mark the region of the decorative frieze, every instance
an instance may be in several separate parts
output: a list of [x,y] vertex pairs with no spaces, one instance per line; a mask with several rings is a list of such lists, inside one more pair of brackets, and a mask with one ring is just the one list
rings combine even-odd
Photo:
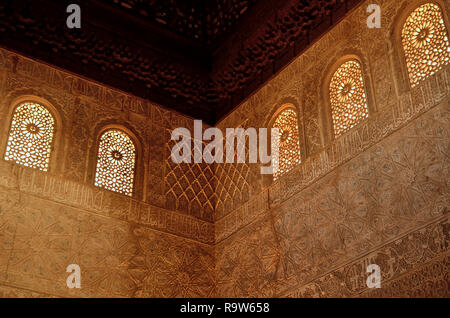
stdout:
[[214,228],[212,223],[204,221],[176,212],[153,206],[126,196],[110,192],[102,189],[61,178],[26,168],[19,167],[5,162],[0,162],[0,186],[15,192],[31,194],[36,196],[110,217],[120,220],[127,221],[148,226],[153,229],[162,231],[189,238],[208,244],[214,244]]
[[[341,266],[293,291],[280,297],[358,297],[449,297],[448,283],[446,276],[449,270],[449,259],[450,255],[447,249],[449,242],[448,229],[449,225],[448,216],[404,236],[359,259]],[[381,267],[381,289],[369,289],[366,284],[369,274],[365,270],[369,264],[376,264]]]

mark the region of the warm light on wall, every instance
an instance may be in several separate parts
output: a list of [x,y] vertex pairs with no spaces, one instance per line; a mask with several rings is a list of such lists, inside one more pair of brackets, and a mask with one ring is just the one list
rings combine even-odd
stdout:
[[133,187],[135,164],[136,156],[135,145],[129,136],[120,130],[109,130],[101,135],[99,145],[95,181],[95,185],[112,191],[122,193],[131,196],[133,191]]
[[450,58],[450,48],[448,36],[440,8],[436,4],[428,3],[419,7],[410,14],[405,23],[402,30],[402,40],[410,82],[412,87],[416,86],[419,82],[438,72],[443,66],[449,64]]
[[[292,108],[287,108],[280,113],[276,118],[272,126],[280,130],[279,145],[279,163],[278,161],[279,169],[273,175],[275,180],[292,169],[292,168],[300,163],[300,157],[299,138],[298,125],[297,112]],[[276,160],[276,156],[274,156],[272,160]]]
[[352,60],[344,63],[339,67],[332,77],[330,84],[329,90],[332,116],[335,136],[337,137],[357,125],[362,120],[368,117],[369,114],[361,65],[358,61]]
[[21,165],[32,168],[36,168],[43,171],[48,170],[51,149],[54,133],[54,119],[50,112],[42,105],[32,102],[27,102],[19,105],[15,110],[13,114],[11,124],[5,156],[5,160],[13,161]]

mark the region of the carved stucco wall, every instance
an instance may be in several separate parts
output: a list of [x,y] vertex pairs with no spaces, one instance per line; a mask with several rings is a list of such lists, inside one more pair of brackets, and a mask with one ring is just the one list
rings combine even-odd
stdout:
[[[275,182],[261,175],[257,164],[175,165],[170,162],[170,132],[177,127],[193,128],[193,120],[153,104],[22,57],[6,50],[0,49],[0,122],[2,126],[0,144],[4,148],[10,108],[16,99],[28,95],[45,99],[60,113],[60,126],[54,151],[57,160],[47,174],[0,160],[0,296],[25,297],[144,297],[279,296],[283,297],[378,296],[448,296],[449,232],[448,218],[450,66],[411,90],[403,82],[405,76],[395,57],[399,48],[390,35],[406,5],[406,1],[380,0],[383,28],[370,30],[365,26],[367,2],[351,14],[221,122],[218,127],[265,127],[279,106],[287,102],[296,105],[299,116],[302,164]],[[131,198],[94,187],[92,181],[97,133],[103,126],[112,124],[126,126],[142,144],[137,166],[140,172],[136,182],[136,196]],[[357,55],[361,60],[367,84],[370,118],[337,139],[332,138],[323,85],[333,65],[346,55]],[[365,266],[372,263],[381,265],[383,278],[381,290],[367,290]],[[82,289],[70,291],[66,286],[66,266],[74,262],[82,267]]]
[[[311,297],[448,296],[449,236],[448,212],[449,204],[449,138],[450,70],[448,66],[413,90],[409,88],[405,71],[399,63],[400,47],[394,36],[405,14],[424,1],[386,1],[375,1],[380,5],[382,14],[382,29],[369,29],[366,25],[368,2],[364,3],[217,125],[222,128],[239,127],[244,117],[249,127],[266,127],[277,109],[287,102],[294,104],[299,115],[302,164],[275,182],[259,174],[259,165],[245,165],[251,172],[245,181],[250,189],[247,202],[236,208],[215,214],[217,292],[224,297],[248,297],[259,296],[282,297]],[[347,56],[357,57],[362,63],[368,97],[370,118],[337,139],[332,136],[326,85],[333,67]],[[366,286],[366,266],[373,263],[381,265],[383,284],[380,290],[368,290]],[[439,2],[447,18],[449,10],[448,2]],[[230,173],[243,168],[237,163]],[[217,191],[223,191],[220,183]]]
[[[149,102],[121,93],[1,49],[0,54],[0,111],[2,159],[0,165],[0,295],[7,296],[158,297],[210,297],[214,290],[213,215],[211,207],[215,204],[211,194],[205,198],[204,192],[213,186],[213,179],[201,177],[211,172],[212,168],[199,165],[185,165],[178,167],[176,173],[189,176],[189,183],[180,177],[172,181],[173,167],[167,164],[171,130],[177,127],[192,127],[193,120],[162,108]],[[3,160],[3,155],[10,118],[9,114],[17,99],[25,96],[30,99],[44,99],[44,105],[51,105],[57,114],[57,129],[49,171],[45,173],[19,166]],[[124,127],[135,135],[139,144],[135,193],[133,198],[107,191],[93,186],[96,141],[100,130],[110,125]],[[80,265],[82,272],[82,289],[70,291],[66,285],[66,267],[72,263]],[[194,208],[179,203],[188,192],[191,201],[203,204]],[[205,191],[192,193],[193,185]]]
[[[293,185],[286,183],[278,189],[268,188],[270,202],[257,207],[253,201],[227,216],[217,221],[216,232],[218,243],[216,253],[217,260],[218,290],[225,296],[291,296],[355,296],[365,291],[366,266],[373,263],[380,265],[383,272],[383,284],[427,263],[438,260],[437,272],[430,275],[446,287],[446,276],[448,272],[448,210],[449,203],[448,182],[449,178],[448,143],[449,104],[447,100],[390,136],[281,202],[273,201],[288,192],[284,190]],[[423,292],[445,295],[449,290],[436,290],[424,283],[420,288],[430,288]],[[392,292],[406,294],[413,291],[395,290]],[[267,194],[255,201],[267,200]],[[334,280],[327,279],[327,275],[334,275]],[[386,292],[383,285],[381,293]]]

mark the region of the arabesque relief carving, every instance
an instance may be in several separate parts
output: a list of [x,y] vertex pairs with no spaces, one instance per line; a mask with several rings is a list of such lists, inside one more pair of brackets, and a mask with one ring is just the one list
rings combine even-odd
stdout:
[[[409,77],[392,56],[400,54],[401,43],[392,42],[393,34],[401,28],[401,12],[411,4],[406,1],[382,0],[380,4],[383,14],[381,30],[358,27],[365,23],[365,2],[220,122],[217,127],[266,127],[281,104],[293,103],[298,113],[301,163],[276,180],[259,174],[259,164],[236,163],[214,164],[174,164],[170,158],[171,147],[170,132],[177,127],[192,129],[194,120],[146,100],[118,91],[26,58],[0,48],[0,114],[0,193],[0,296],[9,297],[399,297],[448,297],[449,195],[449,147],[450,67],[446,66],[413,87],[398,82]],[[52,149],[48,171],[39,171],[3,160],[12,109],[23,96],[39,98],[38,103],[46,102],[56,110],[55,144]],[[94,187],[97,139],[103,128],[120,126],[133,133],[137,140],[136,175],[132,197]],[[368,117],[336,138],[333,134],[330,105],[325,93],[335,65],[345,58],[359,56],[367,92]],[[83,271],[83,289],[70,291],[65,285],[67,264],[78,263]],[[367,289],[365,267],[373,262],[382,270],[382,289]],[[439,0],[447,24],[449,5]]]

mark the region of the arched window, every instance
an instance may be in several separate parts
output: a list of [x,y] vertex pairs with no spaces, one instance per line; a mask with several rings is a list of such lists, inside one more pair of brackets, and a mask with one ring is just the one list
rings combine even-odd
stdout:
[[292,168],[300,163],[300,152],[299,137],[297,113],[292,106],[281,111],[277,116],[273,122],[272,127],[279,129],[279,136],[278,140],[279,144],[279,148],[278,165],[279,169],[275,171],[273,176],[275,180],[292,169]]
[[54,133],[55,122],[53,116],[47,108],[35,102],[23,102],[15,110],[13,114],[9,133],[5,155],[5,160],[13,161],[19,164],[32,168],[36,168],[42,171],[48,170],[50,156]]
[[329,89],[332,117],[335,137],[337,137],[358,124],[362,120],[368,117],[368,108],[362,69],[360,63],[356,60],[351,60],[342,64],[333,75],[330,84]]
[[445,65],[449,64],[450,58],[450,48],[448,35],[440,8],[435,4],[431,3],[427,3],[414,10],[409,16],[403,26],[402,33],[402,40],[410,82],[412,87],[416,86],[419,82],[434,74],[438,71]]
[[131,196],[133,191],[136,154],[135,144],[127,134],[120,130],[112,129],[113,130],[108,130],[101,135],[99,144],[95,180],[95,185],[109,190]]

